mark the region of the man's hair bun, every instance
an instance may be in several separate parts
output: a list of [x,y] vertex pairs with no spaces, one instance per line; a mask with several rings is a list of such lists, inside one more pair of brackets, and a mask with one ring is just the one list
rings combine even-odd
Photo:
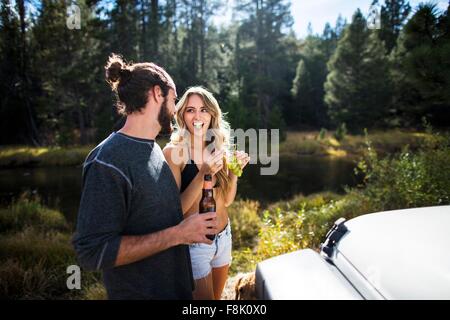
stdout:
[[131,75],[131,71],[127,68],[127,64],[126,64],[121,56],[116,54],[111,54],[105,67],[106,71],[106,79],[110,84],[115,91],[120,82],[128,81]]

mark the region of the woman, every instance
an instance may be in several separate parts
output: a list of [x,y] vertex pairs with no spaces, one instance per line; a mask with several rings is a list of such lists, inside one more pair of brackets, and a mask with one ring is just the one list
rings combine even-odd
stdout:
[[[220,299],[226,281],[231,260],[231,232],[227,208],[234,200],[236,194],[238,177],[224,166],[224,153],[229,147],[230,132],[228,123],[224,119],[217,101],[211,93],[202,87],[193,87],[186,91],[176,106],[176,131],[172,134],[170,143],[163,150],[165,156],[180,190],[183,213],[185,218],[199,212],[199,202],[201,198],[204,178],[204,174],[212,174],[216,207],[218,227],[219,232],[211,245],[205,244],[196,244],[190,245],[190,251],[193,273],[196,284],[196,288],[193,294],[195,299]],[[242,168],[246,166],[250,159],[245,152],[237,151],[235,155]]]

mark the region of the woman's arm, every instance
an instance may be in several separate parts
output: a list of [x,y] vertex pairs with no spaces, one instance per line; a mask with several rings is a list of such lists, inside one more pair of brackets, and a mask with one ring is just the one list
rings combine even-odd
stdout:
[[165,158],[171,170],[179,190],[181,186],[181,163],[179,164],[175,162],[173,157],[173,153],[176,149],[176,147],[171,146],[168,146],[164,147],[163,152]]
[[184,214],[191,208],[194,203],[194,202],[199,196],[202,192],[204,176],[207,173],[203,170],[200,170],[195,177],[181,195],[181,201],[182,205],[183,213]]
[[231,184],[230,191],[226,194],[225,199],[225,207],[229,207],[231,205],[235,198],[237,191],[237,183],[238,177],[229,171],[229,173],[231,180]]
[[[183,152],[182,148],[170,146],[164,147],[163,153],[176,181],[179,191],[181,187],[181,170],[184,164],[178,163],[174,160],[183,158],[181,153]],[[180,196],[183,214],[187,212],[192,205],[194,201],[201,191],[203,180],[204,179],[200,179],[200,175],[198,173],[197,175],[190,184],[189,186]],[[175,154],[176,151],[179,154]]]
[[[220,160],[221,158],[221,154],[216,154],[208,158],[203,164],[201,168],[195,177],[191,182],[187,188],[180,195],[183,214],[185,214],[192,206],[194,202],[198,198],[202,191],[204,175],[208,173],[212,173],[213,175],[222,168]],[[163,152],[165,157],[174,176],[176,182],[179,189],[181,188],[181,172],[182,164],[178,164],[174,162],[175,156],[180,157],[180,152],[183,152],[179,148],[171,146],[164,148]],[[174,152],[178,152],[178,154],[174,154]]]

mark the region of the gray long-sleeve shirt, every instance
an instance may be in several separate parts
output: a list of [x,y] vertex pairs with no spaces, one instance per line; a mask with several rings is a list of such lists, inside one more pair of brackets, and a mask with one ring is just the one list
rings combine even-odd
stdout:
[[122,235],[143,235],[159,231],[178,224],[183,218],[178,188],[168,165],[158,144],[152,140],[135,138],[119,133],[113,133],[89,153],[83,167],[83,187],[78,215],[76,232],[73,238],[73,243],[80,265],[87,270],[102,270],[104,283],[110,299],[192,299],[193,281],[188,247],[184,245],[176,246],[136,262],[114,268]]

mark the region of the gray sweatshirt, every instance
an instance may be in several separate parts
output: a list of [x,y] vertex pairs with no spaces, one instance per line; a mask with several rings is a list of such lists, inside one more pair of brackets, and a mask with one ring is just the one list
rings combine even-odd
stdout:
[[180,245],[133,263],[114,268],[122,235],[143,235],[159,231],[178,224],[183,218],[179,193],[175,180],[159,146],[154,140],[141,139],[118,133],[113,133],[90,152],[83,166],[83,175],[82,192],[77,222],[77,227],[73,242],[80,265],[87,270],[102,270],[104,283],[110,299],[192,299],[193,279],[188,246]]

